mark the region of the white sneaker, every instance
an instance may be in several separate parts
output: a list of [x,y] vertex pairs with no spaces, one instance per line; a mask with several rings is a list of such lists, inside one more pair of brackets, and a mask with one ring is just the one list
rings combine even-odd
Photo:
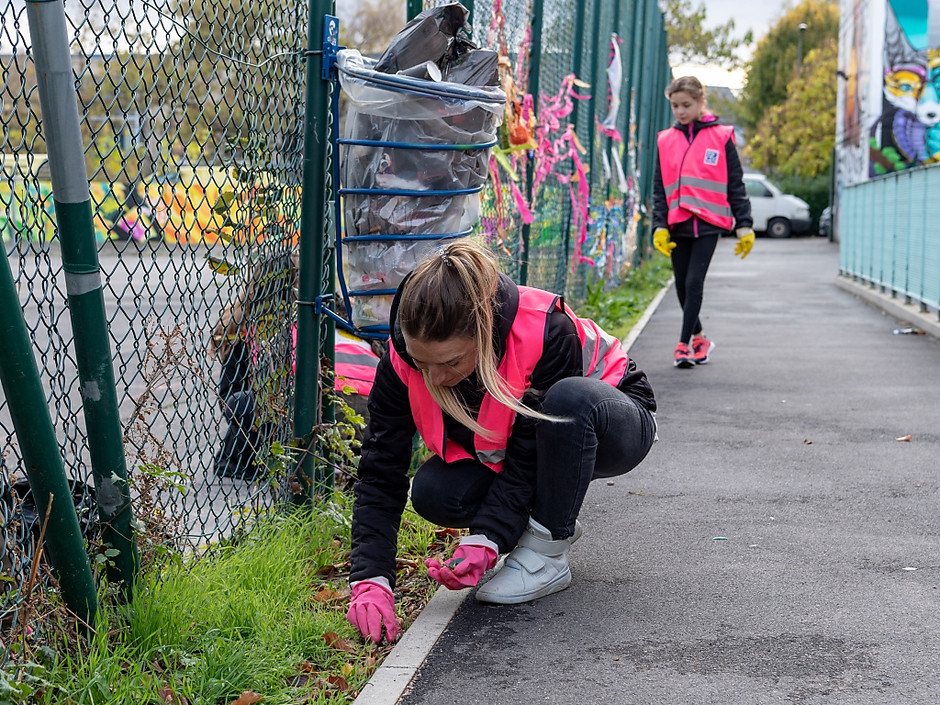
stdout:
[[476,591],[476,599],[482,602],[500,604],[516,604],[526,602],[558,592],[568,587],[572,579],[568,561],[568,553],[571,543],[581,536],[580,524],[576,524],[575,535],[567,539],[554,540],[547,529],[531,518],[527,527],[514,550],[506,557],[503,567],[487,582]]

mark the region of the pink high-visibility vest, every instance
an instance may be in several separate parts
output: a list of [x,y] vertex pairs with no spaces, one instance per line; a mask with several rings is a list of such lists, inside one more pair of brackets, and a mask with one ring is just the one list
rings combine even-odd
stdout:
[[[579,318],[557,295],[542,290],[519,286],[519,307],[506,342],[506,349],[497,371],[508,384],[516,399],[520,399],[530,386],[530,377],[543,353],[549,315],[556,310],[563,310],[575,324],[582,347],[583,376],[600,379],[615,387],[620,383],[628,366],[629,359],[619,340],[605,332],[591,320]],[[421,372],[407,364],[391,346],[389,352],[393,368],[408,388],[409,400],[417,429],[428,448],[449,463],[473,457],[458,443],[448,443],[442,411],[429,392]],[[477,418],[479,424],[492,432],[492,437],[474,435],[476,459],[497,472],[501,471],[516,412],[498,401],[487,392],[484,396]]]
[[[674,127],[659,132],[657,140],[660,166],[668,210],[668,223],[672,225],[696,216],[724,230],[731,230],[734,226],[734,220],[728,197],[728,172],[725,149],[728,141],[734,142],[734,127],[727,125],[715,125],[709,127],[699,128],[690,143],[685,132]],[[715,121],[714,116],[705,116],[704,122]]]
[[334,342],[335,360],[335,391],[343,391],[343,387],[350,387],[358,394],[368,396],[374,383],[379,358],[373,351],[371,345],[364,340],[337,329]]

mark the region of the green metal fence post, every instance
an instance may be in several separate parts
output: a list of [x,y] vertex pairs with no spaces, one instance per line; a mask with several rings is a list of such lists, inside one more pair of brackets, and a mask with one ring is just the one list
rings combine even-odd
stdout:
[[608,31],[602,40],[600,30],[601,0],[596,0],[593,6],[592,44],[589,81],[591,85],[590,97],[587,101],[588,137],[589,162],[589,183],[599,185],[599,181],[595,181],[597,172],[595,141],[597,132],[598,95],[601,90],[606,97],[606,74],[603,80],[599,79],[599,64],[607,54],[611,35]]
[[[329,266],[325,261],[325,245],[328,199],[328,167],[329,117],[332,83],[323,77],[324,43],[332,31],[338,36],[338,20],[332,17],[334,3],[329,0],[309,0],[306,63],[306,104],[305,108],[300,238],[300,269],[298,291],[297,338],[295,384],[294,445],[301,450],[313,450],[317,442],[315,428],[319,422],[321,396],[319,386],[320,354],[323,341],[316,303],[323,294],[323,271]],[[313,452],[304,452],[297,468],[296,479],[302,490],[291,495],[291,501],[298,503],[313,502],[317,488],[317,468]]]
[[[645,0],[642,16],[643,52],[639,98],[638,141],[640,148],[638,159],[641,176],[639,186],[640,202],[644,204],[649,213],[649,201],[652,188],[652,175],[650,171],[650,156],[655,147],[651,140],[651,113],[653,82],[656,76],[651,61],[652,53],[650,49],[652,42],[650,35],[653,12],[657,9],[654,0]],[[649,219],[639,231],[643,236],[644,245],[648,240],[649,232]]]
[[658,132],[663,126],[662,118],[664,113],[665,103],[664,91],[668,82],[664,75],[665,64],[663,58],[667,43],[662,11],[657,6],[654,12],[654,22],[656,26],[654,48],[651,58],[655,63],[653,86],[651,93],[653,104],[651,111],[652,119],[650,125],[650,140],[651,147],[649,157],[649,169],[651,173],[650,186],[650,198],[652,193],[652,170],[655,164],[656,150],[656,141]]
[[122,433],[93,223],[89,186],[86,170],[63,2],[28,0],[27,9],[50,172],[69,308],[75,342],[75,351],[99,515],[103,528],[103,540],[118,552],[109,565],[109,575],[112,581],[120,584],[123,598],[130,599],[138,565],[134,538]]
[[[634,0],[632,15],[632,61],[630,74],[631,92],[630,113],[635,123],[631,126],[633,141],[633,149],[630,155],[635,178],[634,191],[639,214],[645,211],[642,186],[646,175],[642,169],[642,100],[644,89],[643,73],[645,69],[644,46],[646,37],[645,24],[646,10],[649,0]],[[639,263],[640,254],[645,248],[644,220],[642,218],[637,225],[637,251],[634,261],[635,265]]]
[[[612,35],[615,33],[618,38],[622,38],[621,29],[621,2],[614,2],[613,7],[613,19],[611,32],[608,32],[606,39],[607,54],[611,53],[611,44],[615,41]],[[609,159],[614,148],[614,141],[611,137],[604,135],[601,139],[601,150]],[[614,192],[614,178],[608,179],[605,191],[607,200],[611,198]],[[623,74],[623,58],[621,54],[621,96],[617,96],[618,100],[622,97],[623,84],[625,81]],[[625,103],[621,98],[620,112],[618,114],[618,118],[622,117],[624,109]],[[626,131],[621,131],[622,138],[626,139]],[[615,119],[614,128],[618,127]],[[614,97],[611,93],[611,101]]]
[[45,543],[66,606],[87,625],[93,625],[98,608],[95,585],[50,415],[8,260],[5,256],[0,269],[0,337],[4,342],[4,353],[0,357],[0,380],[10,410],[27,476],[41,521],[49,517],[45,535]]
[[[528,82],[526,92],[532,95],[536,109],[536,115],[540,112],[540,79],[542,44],[543,13],[543,0],[533,0],[531,19],[532,41],[530,49],[530,60]],[[521,258],[519,273],[519,283],[526,286],[528,273],[528,259],[530,255],[529,247],[531,232],[531,225],[524,223],[521,229],[522,250],[520,254]],[[529,157],[526,161],[525,186],[525,196],[528,203],[533,203],[534,173],[534,153],[530,152]]]
[[[577,3],[574,42],[574,47],[571,57],[570,72],[583,81],[583,63],[586,8],[589,2],[594,5],[594,0],[585,0]],[[565,281],[559,293],[566,293],[568,288],[568,280],[567,275],[570,271],[569,266],[572,259],[571,249],[572,237],[571,228],[574,214],[569,206],[566,211],[563,227],[563,256],[565,265],[561,270],[565,275]],[[569,123],[577,135],[579,120],[579,113],[587,108],[581,105],[581,101],[576,101],[575,106],[569,117]],[[587,186],[590,193],[590,182],[594,175],[588,172],[588,182]],[[588,141],[588,148],[593,148],[592,144]],[[591,85],[591,91],[595,90],[595,86]],[[591,162],[590,156],[588,162],[589,166]]]
[[423,0],[407,0],[407,5],[406,10],[407,16],[407,20],[410,21],[423,11]]

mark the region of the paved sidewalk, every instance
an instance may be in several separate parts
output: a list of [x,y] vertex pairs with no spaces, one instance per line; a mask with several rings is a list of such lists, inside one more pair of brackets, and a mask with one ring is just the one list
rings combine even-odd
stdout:
[[[465,598],[399,701],[401,705],[576,703],[623,705],[793,705],[929,705],[940,701],[940,345],[932,336],[892,335],[900,323],[837,286],[838,246],[816,237],[778,241],[761,238],[745,262],[732,256],[733,239],[721,240],[707,281],[703,323],[716,344],[711,363],[688,371],[672,368],[671,355],[680,328],[680,310],[671,289],[631,347],[631,355],[648,374],[659,399],[659,442],[641,465],[626,477],[592,483],[581,517],[586,532],[570,553],[574,580],[570,589],[526,605],[496,607]],[[361,702],[374,703],[382,688],[366,686]]]

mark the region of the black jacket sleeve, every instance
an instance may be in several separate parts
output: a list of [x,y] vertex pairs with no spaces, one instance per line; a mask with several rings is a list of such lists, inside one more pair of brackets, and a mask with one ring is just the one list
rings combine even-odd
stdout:
[[408,399],[407,386],[398,378],[387,355],[378,362],[375,381],[369,400],[370,421],[364,437],[354,492],[355,496],[352,521],[351,582],[381,576],[387,578],[391,586],[395,586],[396,568],[397,536],[409,489],[408,471],[410,466],[413,440],[416,428]]
[[251,352],[247,343],[240,339],[233,343],[224,360],[219,382],[219,395],[220,401],[223,405],[227,399],[237,393],[251,391],[252,386],[251,373]]
[[654,230],[661,228],[668,228],[668,211],[658,150],[656,152],[653,173],[653,196],[652,219],[652,226]]
[[649,411],[655,413],[657,409],[657,406],[653,390],[645,373],[638,368],[634,360],[630,357],[628,366],[618,387],[623,392],[634,399]]
[[[502,471],[497,474],[470,527],[471,533],[483,534],[496,543],[500,552],[509,551],[515,546],[525,527],[534,501],[536,470],[536,430],[539,420],[517,414],[508,444]],[[544,393],[550,386],[562,378],[583,375],[581,345],[573,322],[563,311],[556,311],[551,315],[544,353],[531,374],[531,389],[522,397],[522,403],[533,410],[540,410]]]
[[750,203],[743,180],[743,170],[734,140],[729,139],[725,146],[726,156],[726,162],[728,166],[728,199],[735,221],[735,228],[753,226]]

